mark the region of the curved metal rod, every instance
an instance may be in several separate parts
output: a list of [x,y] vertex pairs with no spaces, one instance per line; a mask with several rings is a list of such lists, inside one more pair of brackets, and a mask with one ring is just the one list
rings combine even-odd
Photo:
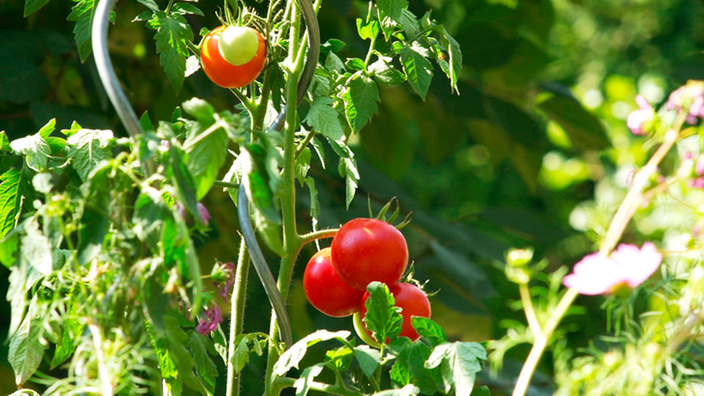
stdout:
[[[306,28],[308,36],[308,53],[306,62],[298,84],[297,95],[297,107],[302,102],[311,83],[318,63],[320,52],[320,32],[316,14],[311,0],[297,0],[299,4]],[[286,107],[284,107],[270,127],[270,129],[280,131],[284,126],[286,114]]]
[[249,204],[245,188],[247,177],[245,174],[238,192],[238,216],[242,233],[253,264],[273,308],[276,314],[277,321],[279,325],[282,342],[288,347],[292,345],[292,330],[289,317],[281,294],[256,239],[252,225],[249,210]]
[[126,96],[121,88],[110,59],[107,44],[107,37],[109,20],[109,16],[114,7],[117,0],[100,0],[96,7],[91,31],[92,39],[92,47],[96,66],[99,76],[108,96],[114,107],[120,119],[131,137],[135,137],[143,132],[138,119]]

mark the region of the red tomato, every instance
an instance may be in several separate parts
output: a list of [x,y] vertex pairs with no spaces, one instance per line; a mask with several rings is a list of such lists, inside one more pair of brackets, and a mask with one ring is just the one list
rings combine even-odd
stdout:
[[[414,341],[420,337],[412,326],[411,317],[416,316],[430,318],[431,314],[431,309],[429,301],[425,293],[416,286],[408,283],[397,283],[389,286],[390,293],[394,296],[395,302],[394,306],[402,308],[401,314],[403,318],[401,333],[398,335],[407,337]],[[367,311],[365,303],[369,296],[369,292],[365,292],[360,304],[359,311],[360,319],[364,318]],[[365,331],[371,336],[371,331],[366,329],[366,324],[364,324]]]
[[303,280],[304,290],[308,300],[312,305],[320,311],[329,316],[336,317],[343,317],[348,316],[358,311],[361,299],[364,292],[352,288],[340,279],[336,273],[331,263],[330,256],[331,248],[325,248],[314,255],[310,260],[305,270]]
[[259,75],[264,67],[266,59],[266,43],[260,33],[256,32],[258,37],[259,43],[256,53],[250,61],[240,66],[235,66],[226,61],[221,55],[219,47],[220,36],[226,27],[220,26],[209,33],[203,41],[201,49],[201,62],[204,71],[213,83],[225,88],[239,88],[247,85],[254,81]]
[[405,239],[401,233],[393,226],[381,220],[374,219],[359,218],[350,221],[341,227],[333,239],[331,247],[333,265],[339,277],[352,287],[359,290],[365,291],[368,284],[373,281],[377,281],[390,285],[398,281],[406,269],[408,262],[408,250]]

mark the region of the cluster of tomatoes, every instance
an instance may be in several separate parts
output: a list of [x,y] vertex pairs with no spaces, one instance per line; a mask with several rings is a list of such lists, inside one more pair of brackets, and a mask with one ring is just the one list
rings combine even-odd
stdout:
[[201,62],[203,70],[212,82],[224,88],[238,88],[243,87],[251,83],[259,76],[265,65],[267,54],[266,42],[260,33],[253,28],[241,26],[220,26],[209,33],[204,39],[201,46]]
[[[350,221],[342,226],[333,239],[331,247],[323,249],[313,256],[306,267],[303,280],[305,293],[309,302],[322,313],[334,317],[343,317],[358,313],[358,324],[363,322],[366,311],[365,303],[369,295],[366,291],[367,285],[374,281],[385,283],[395,300],[395,306],[400,308],[403,319],[401,335],[415,341],[419,337],[411,324],[411,316],[430,317],[431,311],[428,299],[424,292],[414,284],[398,282],[408,266],[408,248],[404,237],[392,224],[376,219],[359,218]],[[363,333],[359,335],[364,339],[368,340]],[[364,331],[370,334],[365,326]]]

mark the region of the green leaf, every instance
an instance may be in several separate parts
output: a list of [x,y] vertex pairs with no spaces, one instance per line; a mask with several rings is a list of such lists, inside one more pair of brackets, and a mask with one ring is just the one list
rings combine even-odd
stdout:
[[371,379],[377,369],[381,363],[381,356],[379,351],[370,347],[366,345],[362,345],[354,348],[354,354],[358,362],[360,367],[366,376]]
[[43,7],[50,1],[48,0],[26,0],[25,3],[24,12],[23,16],[26,17],[41,9]]
[[402,72],[395,68],[391,64],[387,62],[382,59],[380,59],[368,66],[368,71],[380,82],[386,85],[396,85],[402,83],[406,81],[406,77]]
[[455,390],[455,395],[468,396],[472,393],[477,372],[482,370],[481,362],[487,359],[486,351],[481,344],[474,342],[455,342],[453,343],[445,343],[437,346],[427,360],[425,364],[425,368],[434,368],[440,366],[442,370],[445,381],[451,380]]
[[76,317],[81,305],[73,303],[71,307],[70,316],[63,321],[63,330],[61,340],[57,345],[50,366],[52,370],[64,362],[74,353],[76,347],[80,341],[86,325],[80,323]]
[[306,179],[308,171],[310,168],[310,163],[312,156],[310,149],[306,147],[302,150],[298,156],[295,161],[295,175],[297,179],[301,185],[305,184]]
[[269,178],[269,174],[266,170],[267,153],[264,148],[259,145],[254,144],[247,146],[243,146],[244,150],[242,150],[238,159],[243,165],[244,169],[250,169],[247,176],[248,182],[248,187],[247,191],[249,200],[260,213],[268,220],[279,225],[281,220],[276,199],[276,193],[272,190]]
[[422,317],[412,317],[411,321],[413,327],[423,339],[425,339],[432,347],[446,342],[447,338],[445,332],[441,326],[431,319]]
[[385,284],[378,282],[372,282],[367,287],[369,296],[365,303],[367,312],[363,320],[370,331],[375,340],[381,344],[386,342],[387,338],[391,340],[395,339],[400,333],[403,318],[399,312],[399,308],[394,306],[395,299]]
[[9,144],[16,155],[24,156],[27,166],[34,171],[40,172],[46,168],[48,161],[48,156],[51,155],[51,148],[44,138],[39,133],[14,140]]
[[391,380],[396,384],[400,386],[404,386],[411,383],[412,377],[409,364],[409,357],[413,342],[406,337],[399,337],[389,344],[389,349],[397,356],[389,374]]
[[345,106],[345,113],[351,129],[355,132],[359,132],[378,112],[378,103],[380,100],[377,84],[370,78],[363,74],[357,73],[347,81],[347,89],[342,96]]
[[197,220],[202,221],[197,206],[198,202],[196,192],[196,188],[194,179],[186,167],[183,161],[183,157],[184,153],[174,145],[170,145],[170,150],[168,175],[175,185],[176,189],[176,195],[180,203],[184,205],[186,210],[188,210]]
[[408,8],[408,4],[407,0],[378,0],[376,4],[378,9],[379,16],[379,20],[383,20],[387,16],[392,20],[400,24],[403,10]]
[[43,331],[42,318],[35,316],[36,301],[32,301],[29,311],[27,315],[17,331],[12,336],[9,343],[8,361],[11,365],[15,373],[15,382],[18,386],[23,384],[32,376],[39,366],[42,360],[45,350],[48,346],[46,342],[40,342],[40,338]]
[[174,3],[172,9],[172,13],[182,15],[191,14],[200,16],[204,15],[202,11],[193,4],[187,3]]
[[189,53],[187,48],[186,41],[193,40],[193,33],[186,19],[181,15],[172,14],[168,15],[165,12],[159,11],[154,14],[155,18],[150,21],[157,31],[154,37],[156,41],[156,48],[157,52],[160,56],[160,62],[168,78],[176,92],[180,91],[185,77],[186,63]]
[[168,346],[166,339],[161,334],[156,332],[148,321],[145,324],[150,338],[151,344],[157,358],[159,368],[161,375],[164,379],[174,379],[178,377],[178,372],[175,363],[167,346]]
[[16,255],[19,245],[19,236],[17,232],[11,232],[3,238],[0,242],[0,262],[8,268],[11,268],[15,264],[16,260]]
[[404,46],[400,53],[401,62],[407,79],[412,88],[425,100],[425,98],[431,82],[433,74],[432,72],[433,68],[431,63],[426,58],[426,50],[415,41],[411,46]]
[[470,396],[491,396],[491,392],[489,388],[485,385],[482,385],[482,386],[474,388]]
[[47,139],[55,129],[56,122],[56,118],[52,119],[38,131],[38,136],[39,134],[42,138]]
[[394,389],[376,392],[371,396],[408,396],[419,395],[420,389],[413,385],[409,384],[400,389]]
[[208,349],[212,349],[212,345],[207,345],[211,342],[196,331],[192,331],[189,340],[189,349],[193,354],[195,365],[196,374],[200,379],[206,389],[211,393],[215,393],[215,385],[218,374],[217,368],[211,359],[208,354]]
[[76,22],[73,31],[76,43],[77,43],[81,62],[85,62],[92,51],[91,31],[93,18],[95,9],[95,0],[73,0],[76,4],[67,18],[68,21]]
[[[188,158],[187,167],[197,186],[196,199],[200,200],[207,194],[217,177],[219,171],[226,161],[227,155],[228,134],[221,125],[225,124],[223,120],[216,119],[212,105],[198,98],[194,98],[184,103],[183,108],[189,114],[196,117],[197,121],[187,123],[188,137],[184,144]],[[202,133],[208,133],[204,138]]]
[[545,112],[548,116],[560,124],[569,137],[574,147],[580,150],[602,150],[611,146],[611,144],[599,119],[583,108],[581,104],[575,99],[564,96],[553,96],[548,99],[538,104],[538,108]]
[[348,331],[344,330],[335,332],[331,332],[326,330],[319,330],[303,338],[297,342],[281,355],[275,364],[273,370],[274,375],[283,376],[293,367],[298,368],[298,365],[305,355],[307,351],[307,348],[320,342],[336,339],[343,343],[347,343],[347,338],[352,334]]
[[367,22],[366,22],[360,18],[356,18],[356,23],[359,36],[364,40],[375,40],[380,32],[380,27],[379,23],[376,19],[372,18]]
[[340,176],[345,178],[346,190],[346,208],[348,208],[354,198],[360,177],[358,172],[356,160],[353,158],[347,158],[341,157],[338,166],[338,172]]
[[242,371],[249,360],[250,355],[250,351],[248,345],[248,336],[243,336],[239,342],[236,347],[235,352],[230,363],[233,365],[235,373],[238,373]]
[[313,223],[317,225],[320,212],[320,206],[318,198],[318,193],[317,189],[315,185],[315,179],[309,177],[305,179],[305,183],[309,190],[310,204],[310,213]]
[[352,360],[354,356],[354,352],[346,346],[344,346],[339,348],[327,351],[326,354],[326,361],[330,362],[334,368],[340,371],[345,371],[350,367]]
[[35,219],[24,223],[25,236],[21,240],[21,254],[22,260],[41,274],[46,275],[50,275],[53,270],[53,260],[51,247],[48,240],[38,229],[39,225]]
[[420,388],[422,394],[434,394],[437,392],[448,394],[451,386],[443,384],[443,379],[440,367],[430,369],[425,366],[425,363],[430,356],[432,352],[429,346],[421,342],[412,343],[409,353],[408,360],[411,373],[412,383]]
[[145,110],[139,120],[140,125],[143,131],[146,132],[155,131],[155,129],[152,122],[150,118],[147,110]]
[[72,166],[76,171],[83,182],[87,181],[90,174],[101,162],[112,158],[112,153],[109,147],[111,142],[114,137],[113,132],[109,130],[101,130],[81,129],[69,137],[66,142],[68,149],[68,157],[71,161]]
[[309,125],[317,132],[328,138],[335,140],[341,140],[344,136],[344,132],[338,116],[338,111],[332,107],[334,103],[333,99],[326,97],[317,97],[312,103],[309,111],[304,121]]
[[[457,83],[462,69],[463,61],[462,54],[459,43],[449,34],[444,26],[440,25],[435,28],[440,34],[440,41],[449,55],[449,62],[447,62],[447,67],[442,69],[445,73],[450,81],[451,88],[454,89],[457,94],[459,94]],[[442,68],[442,63],[440,63]]]
[[0,176],[0,238],[4,238],[15,226],[18,217],[24,201],[30,202],[35,198],[29,182],[27,173],[17,169],[11,169]]
[[349,70],[356,71],[360,71],[365,70],[365,64],[363,60],[359,58],[350,58],[345,61],[345,65]]
[[317,365],[310,366],[304,369],[299,378],[295,381],[294,386],[296,390],[296,396],[306,396],[310,388],[310,384],[314,381],[315,377],[319,375],[324,367],[322,364],[315,364]]

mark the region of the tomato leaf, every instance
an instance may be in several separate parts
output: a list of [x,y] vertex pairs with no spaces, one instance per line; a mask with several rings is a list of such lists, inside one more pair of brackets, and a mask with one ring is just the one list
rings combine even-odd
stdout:
[[48,161],[48,156],[51,155],[51,148],[44,138],[39,133],[11,141],[10,146],[16,155],[24,156],[26,165],[31,169],[37,172],[41,172],[47,167]]
[[306,123],[312,127],[315,131],[330,139],[337,140],[341,140],[344,136],[344,132],[338,116],[338,111],[332,107],[334,100],[327,97],[317,97],[311,104],[310,109],[304,121]]
[[411,347],[409,353],[408,362],[413,384],[419,387],[422,394],[434,394],[437,392],[444,394],[448,394],[450,387],[443,384],[442,374],[440,368],[429,368],[425,367],[426,360],[430,357],[432,352],[429,346],[421,342],[416,342]]
[[441,326],[431,319],[422,317],[412,317],[411,321],[413,327],[423,339],[427,341],[433,347],[448,341],[445,332]]
[[0,176],[0,238],[4,238],[15,226],[19,214],[22,208],[23,204],[26,205],[34,200],[34,193],[30,185],[28,172],[23,171],[16,169],[11,169]]
[[61,340],[57,345],[49,367],[55,368],[67,360],[74,352],[76,347],[80,341],[85,328],[85,324],[81,324],[77,317],[80,305],[74,302],[71,306],[70,314],[63,322],[63,327]]
[[322,371],[324,365],[319,363],[308,367],[304,369],[299,378],[295,381],[294,386],[296,390],[296,396],[303,396],[307,395],[310,388],[311,383]]
[[406,81],[406,76],[400,71],[393,66],[393,65],[382,59],[380,59],[368,66],[368,71],[380,82],[386,85],[396,85]]
[[32,376],[39,366],[42,360],[45,350],[49,345],[45,342],[40,342],[41,335],[43,332],[43,323],[42,318],[35,315],[36,305],[36,295],[34,301],[33,299],[27,314],[19,328],[11,337],[9,343],[8,361],[11,365],[15,373],[15,381],[18,386],[23,384]]
[[469,396],[473,389],[477,371],[478,373],[482,368],[481,362],[487,359],[486,351],[482,345],[475,342],[456,342],[452,343],[444,343],[437,346],[432,352],[425,363],[425,367],[429,369],[437,367],[441,367],[444,383],[453,385],[455,390],[455,394],[462,396]]
[[379,22],[375,19],[371,19],[367,22],[366,22],[360,18],[356,18],[356,24],[359,36],[364,40],[375,40],[378,35],[380,31],[380,27]]
[[400,23],[402,18],[403,10],[408,8],[408,0],[378,0],[376,4],[378,8],[379,20],[383,21],[385,17],[388,17],[395,22]]
[[46,5],[49,1],[50,0],[26,0],[25,3],[24,11],[23,16],[26,17],[32,14],[40,9]]
[[174,145],[170,145],[170,150],[168,175],[176,187],[176,195],[178,199],[185,207],[198,221],[202,221],[197,206],[198,201],[197,198],[195,181],[183,161],[183,157],[184,153]]
[[53,260],[51,248],[48,240],[39,230],[39,225],[36,220],[32,220],[23,223],[23,227],[25,234],[21,239],[21,254],[22,260],[39,273],[45,275],[50,275],[53,270]]
[[360,367],[366,376],[371,379],[374,374],[381,363],[381,356],[379,351],[370,347],[366,345],[361,345],[354,348],[354,354],[358,362]]
[[160,56],[160,62],[168,78],[176,92],[180,91],[185,78],[186,66],[186,60],[189,55],[186,42],[194,39],[193,33],[187,21],[182,15],[174,14],[168,15],[162,11],[158,11],[154,13],[154,18],[150,20],[148,24],[157,31],[154,37],[156,41],[156,49]]
[[68,21],[76,22],[73,31],[78,48],[81,62],[85,62],[92,51],[91,31],[93,18],[95,10],[95,0],[74,0],[76,4],[67,18]]
[[367,312],[363,320],[377,342],[384,343],[388,337],[392,342],[400,333],[403,319],[398,308],[394,306],[395,299],[385,284],[378,282],[371,282],[367,288],[369,296],[365,304]]
[[303,338],[297,342],[281,355],[275,364],[273,370],[274,375],[283,376],[293,367],[298,368],[298,365],[305,355],[307,351],[307,348],[320,342],[335,339],[343,343],[347,343],[347,338],[352,334],[348,331],[344,330],[335,332],[331,332],[326,330],[319,330]]
[[449,34],[443,25],[439,25],[435,29],[440,35],[440,42],[444,48],[441,48],[449,54],[449,62],[445,61],[441,59],[437,59],[439,65],[450,81],[451,88],[459,95],[457,84],[462,69],[463,61],[459,43]]
[[400,389],[393,389],[377,392],[371,396],[414,396],[419,394],[420,389],[413,385],[409,384]]
[[78,174],[82,181],[87,181],[90,174],[101,162],[112,158],[112,153],[109,147],[114,136],[112,131],[108,130],[99,130],[81,129],[67,139],[68,152],[67,157],[71,160],[71,164]]
[[414,42],[411,46],[404,46],[400,53],[401,63],[407,79],[412,88],[425,100],[425,98],[431,82],[433,74],[433,69],[432,65],[427,59],[427,50],[421,46],[418,42]]
[[211,394],[215,392],[215,385],[218,374],[217,368],[215,364],[209,356],[208,351],[214,348],[210,342],[210,341],[196,331],[191,331],[188,346],[189,344],[189,349],[193,354],[195,371],[204,386]]
[[341,157],[338,167],[338,172],[340,176],[345,178],[346,192],[346,208],[348,208],[354,198],[360,177],[358,172],[356,160],[353,158],[347,158]]
[[376,83],[372,79],[361,73],[357,73],[347,81],[347,89],[342,96],[345,106],[345,113],[351,129],[355,132],[359,132],[371,119],[374,115],[378,113],[378,102],[380,101],[378,89]]
[[350,367],[353,358],[355,354],[351,349],[345,346],[339,348],[326,351],[326,361],[330,362],[332,367],[337,370],[343,371],[348,369]]

